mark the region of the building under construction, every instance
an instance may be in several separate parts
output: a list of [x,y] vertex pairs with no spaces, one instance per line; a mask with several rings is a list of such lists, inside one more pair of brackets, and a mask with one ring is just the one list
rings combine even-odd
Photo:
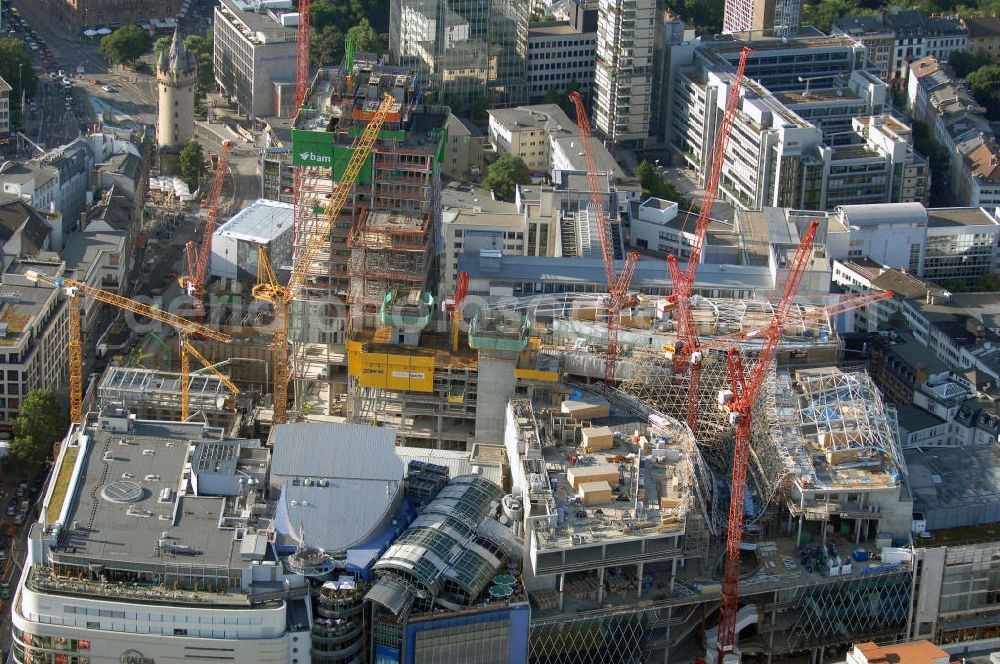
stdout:
[[334,223],[328,259],[314,264],[292,310],[291,334],[301,378],[320,379],[325,366],[310,372],[307,360],[345,343],[344,306],[349,307],[353,325],[376,326],[380,308],[391,293],[428,292],[440,217],[440,161],[445,140],[448,107],[424,105],[414,70],[383,65],[374,54],[350,54],[338,68],[322,68],[313,80],[304,103],[292,126],[293,165],[300,169],[295,239],[295,251],[298,256],[351,156],[353,144],[373,118],[386,93],[397,100],[385,120],[371,155],[352,187],[351,196]]

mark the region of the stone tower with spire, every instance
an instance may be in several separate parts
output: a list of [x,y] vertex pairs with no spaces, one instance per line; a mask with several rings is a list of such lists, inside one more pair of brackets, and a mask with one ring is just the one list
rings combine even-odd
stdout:
[[197,80],[197,67],[195,55],[187,52],[180,34],[175,30],[170,48],[160,53],[156,68],[159,106],[157,132],[158,146],[163,147],[181,147],[194,135],[194,105],[195,87]]

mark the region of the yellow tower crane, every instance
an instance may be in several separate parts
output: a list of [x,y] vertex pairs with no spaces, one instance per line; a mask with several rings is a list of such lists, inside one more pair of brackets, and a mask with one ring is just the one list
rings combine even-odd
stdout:
[[187,375],[185,368],[185,363],[189,362],[186,356],[190,354],[202,364],[204,368],[218,378],[235,397],[239,396],[241,391],[232,381],[230,378],[220,371],[191,344],[189,340],[181,346],[182,356],[182,374]]
[[[129,311],[169,325],[177,330],[183,351],[187,336],[194,334],[228,343],[232,340],[230,336],[170,313],[88,285],[69,278],[53,276],[30,270],[24,274],[30,281],[48,284],[64,290],[70,301],[70,339],[69,343],[70,381],[70,411],[71,421],[77,423],[82,421],[82,347],[80,317],[82,297],[88,297],[123,310]],[[181,385],[182,389],[182,421],[188,418],[188,402],[189,376],[182,359]]]
[[350,159],[340,180],[336,183],[328,204],[311,227],[300,231],[306,236],[303,248],[295,258],[288,284],[282,287],[263,248],[259,246],[258,281],[252,292],[254,297],[271,303],[275,311],[275,326],[272,346],[274,370],[273,407],[272,424],[281,424],[287,421],[289,368],[288,345],[289,305],[315,264],[320,261],[329,253],[330,235],[335,220],[346,203],[353,187],[377,140],[388,113],[397,102],[393,96],[386,94],[363,132],[354,143]]

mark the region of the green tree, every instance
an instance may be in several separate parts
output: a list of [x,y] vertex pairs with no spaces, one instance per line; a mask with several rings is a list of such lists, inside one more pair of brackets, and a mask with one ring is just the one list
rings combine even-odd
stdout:
[[706,34],[711,35],[721,33],[725,0],[672,0],[669,4],[670,8],[683,18],[688,27],[693,28],[700,34]]
[[960,279],[947,279],[942,282],[942,286],[946,289],[954,293],[962,293],[967,292],[968,288],[965,282]]
[[451,92],[446,95],[444,99],[444,104],[450,108],[452,113],[453,114],[458,117],[462,117],[465,112],[465,105],[461,98],[457,93]]
[[967,75],[966,81],[978,102],[986,108],[987,118],[992,121],[1000,120],[1000,65],[988,64]]
[[964,78],[971,73],[992,62],[991,58],[988,54],[982,53],[972,53],[968,51],[957,51],[949,55],[948,63],[956,75],[960,78]]
[[132,64],[152,48],[152,41],[148,32],[137,25],[129,24],[102,38],[99,49],[101,53],[107,55],[114,63],[123,65]]
[[1000,274],[992,273],[980,276],[975,285],[976,292],[993,292],[1000,291]]
[[190,35],[184,39],[185,49],[189,52],[194,53],[196,58],[198,75],[197,90],[199,94],[203,95],[212,89],[214,83],[213,32],[209,30],[204,36],[198,35]]
[[385,49],[385,41],[384,37],[376,32],[367,18],[362,18],[359,23],[347,31],[347,37],[354,39],[355,51],[362,52],[382,53]]
[[550,86],[543,100],[543,103],[548,104],[561,104],[565,96],[556,86]]
[[320,67],[339,63],[344,55],[344,35],[336,27],[329,25],[319,30],[313,29],[310,44],[310,59],[313,66]]
[[179,157],[179,169],[181,177],[184,178],[192,189],[197,186],[198,179],[204,164],[204,156],[202,146],[195,139],[190,139],[181,151]]
[[173,39],[169,36],[164,36],[159,38],[154,42],[153,47],[153,52],[158,56],[161,52],[168,51],[170,47]]
[[527,166],[521,157],[510,154],[505,154],[489,166],[487,175],[482,182],[483,188],[492,191],[495,197],[500,200],[510,202],[514,200],[517,185],[530,184],[531,176]]
[[21,39],[0,39],[0,76],[13,88],[10,94],[10,109],[16,123],[20,124],[20,102],[22,94],[22,86],[26,98],[33,96],[37,86],[37,77],[33,68],[34,58]]
[[28,465],[38,465],[50,454],[53,444],[64,436],[68,425],[67,415],[62,410],[52,390],[32,390],[24,399],[13,425],[14,436],[11,448],[12,456],[20,463]]
[[467,112],[474,121],[481,122],[488,118],[488,104],[485,96],[479,95],[467,106]]
[[807,4],[802,5],[802,24],[814,26],[825,32],[829,32],[835,19],[847,16],[871,14],[877,13],[876,9],[865,6],[858,0],[812,0]]

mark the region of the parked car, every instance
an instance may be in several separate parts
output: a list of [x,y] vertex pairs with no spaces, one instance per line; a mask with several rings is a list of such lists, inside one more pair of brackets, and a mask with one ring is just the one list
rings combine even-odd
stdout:
[[23,524],[25,520],[25,515],[21,513],[19,513],[15,515],[14,519],[14,523],[19,526]]
[[9,516],[14,516],[16,513],[16,506],[12,503],[7,506],[6,511],[6,515]]
[[110,85],[106,84],[105,84],[101,86],[102,90],[106,92],[111,93],[113,90]]

